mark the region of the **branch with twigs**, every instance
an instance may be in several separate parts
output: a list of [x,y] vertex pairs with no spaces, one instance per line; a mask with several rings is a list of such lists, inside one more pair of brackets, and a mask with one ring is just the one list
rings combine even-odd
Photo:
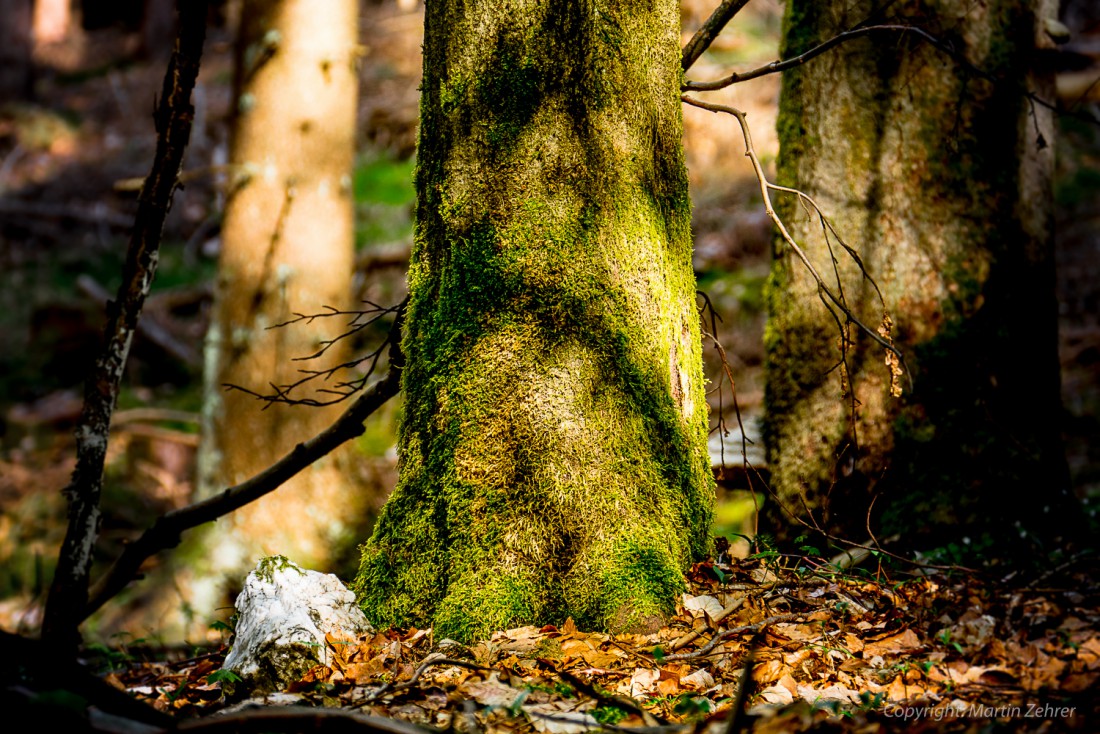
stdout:
[[[747,156],[750,160],[760,189],[766,212],[784,242],[801,262],[816,284],[819,296],[828,308],[830,303],[844,315],[845,319],[878,344],[894,358],[890,360],[893,380],[897,380],[901,372],[907,374],[911,390],[913,385],[913,378],[905,363],[904,356],[893,344],[886,331],[885,337],[865,324],[848,305],[842,292],[836,293],[828,286],[804,250],[792,236],[772,204],[771,191],[796,195],[800,202],[818,215],[824,227],[835,236],[858,267],[865,278],[874,284],[857,253],[840,239],[835,230],[813,198],[796,189],[775,185],[768,180],[753,144],[745,113],[733,107],[705,102],[686,95],[681,95],[682,102],[708,111],[726,113],[736,118],[742,131]],[[881,302],[882,298],[875,284],[875,290]],[[884,323],[888,323],[889,316],[884,313]]]
[[[383,342],[380,346],[360,356],[325,369],[300,369],[301,378],[294,382],[282,385],[269,383],[272,392],[264,394],[236,384],[225,384],[226,389],[243,392],[267,403],[264,409],[276,403],[317,407],[331,405],[345,401],[364,388],[375,373],[388,342]],[[399,314],[406,308],[408,297],[394,306],[386,307],[370,302],[366,302],[370,308],[361,310],[342,310],[329,306],[324,306],[325,312],[310,314],[295,313],[293,318],[267,328],[284,328],[298,323],[311,324],[318,319],[338,317],[351,317],[346,330],[336,337],[322,342],[320,348],[312,354],[293,359],[298,362],[322,358],[336,343],[354,336],[374,325],[386,316]],[[317,394],[332,395],[332,399],[304,398],[295,397],[291,394],[299,388],[318,379],[328,381],[340,373],[360,368],[365,363],[369,363],[365,371],[355,378],[335,381],[328,387],[317,389]]]
[[400,388],[400,372],[404,365],[404,356],[400,348],[400,337],[405,313],[404,308],[397,313],[386,341],[389,347],[389,369],[385,376],[361,394],[334,423],[313,438],[298,444],[283,458],[249,479],[207,499],[162,515],[135,541],[126,546],[122,554],[92,589],[90,601],[79,610],[79,620],[83,621],[138,577],[141,564],[156,553],[178,546],[183,532],[219,518],[273,491],[314,462],[364,432],[364,421],[382,405],[397,394]]
[[[1026,88],[1018,81],[999,77],[973,64],[957,49],[950,43],[916,26],[905,24],[878,24],[855,27],[834,36],[798,55],[787,59],[778,59],[762,66],[743,72],[734,72],[720,79],[700,82],[685,80],[680,91],[688,92],[715,91],[746,81],[796,68],[842,44],[862,37],[881,34],[899,34],[912,36],[929,45],[949,57],[971,76],[995,84],[1013,84],[1020,87],[1022,96],[1031,103],[1094,125],[1100,125],[1100,119],[1075,109],[1075,105],[1068,110],[1059,108],[1057,104],[1046,99]],[[683,58],[685,72],[689,68],[688,49],[692,48],[692,63],[705,51],[717,34],[701,37],[702,28],[685,48]],[[712,20],[728,4],[728,0],[716,10]],[[696,52],[694,46],[698,38],[700,47]],[[1040,134],[1038,139],[1045,146],[1045,142]]]

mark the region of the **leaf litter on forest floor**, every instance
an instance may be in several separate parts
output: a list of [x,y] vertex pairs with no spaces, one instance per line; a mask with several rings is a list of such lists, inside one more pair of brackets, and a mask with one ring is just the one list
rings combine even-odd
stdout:
[[[558,626],[527,626],[499,632],[470,646],[434,638],[430,629],[391,630],[351,639],[328,638],[332,665],[314,667],[281,698],[283,702],[350,709],[443,730],[576,734],[586,730],[727,731],[746,660],[752,654],[747,726],[754,731],[806,731],[828,723],[861,731],[891,731],[903,723],[917,730],[979,731],[994,721],[1020,731],[1096,730],[1100,708],[1091,692],[1100,677],[1100,609],[1094,584],[1087,573],[1065,579],[1064,588],[1026,588],[971,576],[915,577],[903,582],[833,572],[826,566],[786,568],[759,560],[744,560],[716,569],[713,561],[694,565],[688,577],[690,587],[668,624],[653,634],[614,634],[580,631],[571,619]],[[189,662],[136,664],[107,676],[108,681],[159,708],[183,716],[204,716],[228,706],[211,677],[221,660],[216,653]]]

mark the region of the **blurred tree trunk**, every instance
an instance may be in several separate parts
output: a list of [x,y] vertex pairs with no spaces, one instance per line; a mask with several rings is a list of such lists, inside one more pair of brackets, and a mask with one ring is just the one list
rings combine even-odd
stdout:
[[72,24],[72,0],[34,0],[34,39],[36,44],[48,44],[62,42],[71,30]]
[[691,249],[690,208],[681,141],[679,18],[676,3],[528,1],[522,12],[490,0],[441,0],[427,4],[417,182],[417,229],[409,277],[411,299],[405,339],[405,410],[399,443],[400,480],[364,553],[356,587],[367,616],[380,625],[435,625],[436,636],[468,639],[517,624],[565,622],[616,629],[647,627],[672,610],[688,563],[706,553],[714,487],[706,447],[707,417]]
[[[851,328],[852,345],[842,363],[838,325],[816,296],[816,287],[784,243],[777,244],[769,291],[770,320],[767,330],[766,440],[774,488],[789,509],[805,519],[808,508],[823,526],[851,540],[866,541],[868,504],[876,497],[872,528],[883,537],[898,532],[923,545],[1011,538],[1025,551],[1016,522],[1033,531],[1052,531],[1069,520],[1058,512],[1071,502],[1059,427],[1060,397],[1052,250],[1051,179],[1053,133],[1050,112],[1025,98],[1025,87],[1050,100],[1050,80],[1032,73],[1030,65],[1041,31],[1034,5],[1026,0],[996,0],[984,4],[867,2],[837,4],[792,0],[786,8],[784,56],[792,56],[863,21],[914,24],[946,41],[972,65],[997,77],[997,84],[982,79],[911,34],[878,35],[851,42],[784,76],[781,96],[779,182],[813,195],[881,288],[897,344],[911,367],[916,387],[894,398],[882,348]],[[791,197],[780,212],[835,290],[836,283],[820,225]],[[834,241],[845,294],[865,322],[878,327],[883,314],[874,289]],[[789,537],[806,531],[771,504],[772,520]]]
[[144,4],[141,28],[142,40],[142,52],[147,58],[160,59],[167,56],[171,49],[171,45],[175,32],[175,0],[145,0]]
[[33,0],[0,0],[0,104],[16,100],[30,99],[33,91]]
[[[265,404],[242,392],[224,390],[227,383],[263,393],[301,378],[300,369],[334,366],[349,356],[338,345],[319,360],[295,363],[344,331],[346,320],[328,319],[270,330],[296,313],[317,313],[325,307],[350,308],[353,259],[352,172],[358,79],[356,74],[358,11],[356,0],[254,0],[244,3],[238,51],[237,108],[231,148],[232,179],[225,213],[215,309],[208,335],[203,437],[200,452],[199,494],[205,496],[250,477],[332,422],[345,406],[314,407]],[[366,512],[365,499],[347,476],[349,453],[342,451],[327,457],[273,493],[224,519],[196,545],[198,558],[185,560],[194,576],[192,605],[198,614],[209,614],[223,602],[224,583],[239,583],[260,556],[278,552],[310,568],[329,569],[335,556],[358,538]],[[327,400],[318,381],[291,396]]]

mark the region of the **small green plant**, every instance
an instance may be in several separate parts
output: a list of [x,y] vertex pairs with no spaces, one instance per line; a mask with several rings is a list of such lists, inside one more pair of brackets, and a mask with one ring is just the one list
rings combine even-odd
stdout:
[[880,709],[885,701],[886,692],[880,692],[872,694],[868,691],[862,691],[859,696],[860,698],[860,704],[857,706],[857,710],[865,712]]
[[707,698],[688,693],[683,693],[678,696],[673,706],[673,712],[678,715],[690,720],[697,720],[703,718],[712,712],[714,708],[714,704]]
[[242,678],[233,671],[224,668],[213,672],[207,676],[207,683],[234,683],[241,682]]
[[129,653],[124,650],[116,650],[99,643],[89,645],[88,650],[102,656],[104,663],[106,672],[114,672],[125,668],[133,661],[133,657]]
[[616,707],[610,706],[600,706],[590,711],[591,716],[599,723],[606,726],[614,726],[629,716],[628,712]]
[[230,623],[234,620],[227,622],[219,620],[214,620],[209,626],[211,630],[228,633],[229,635],[235,634],[235,627]]
[[961,654],[964,652],[960,643],[952,639],[952,635],[950,629],[943,629],[937,634],[936,638],[943,646],[952,648],[957,652]]
[[822,555],[820,549],[808,543],[808,537],[804,535],[800,535],[794,541],[797,547],[807,556],[818,557]]

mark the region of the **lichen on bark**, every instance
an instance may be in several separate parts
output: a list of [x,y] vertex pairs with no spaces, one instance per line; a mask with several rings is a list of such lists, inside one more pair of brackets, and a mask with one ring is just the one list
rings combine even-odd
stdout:
[[674,2],[447,2],[428,3],[417,179],[417,231],[409,277],[411,297],[406,335],[405,410],[400,435],[400,480],[364,552],[355,590],[374,624],[435,624],[437,635],[466,640],[519,623],[560,622],[571,615],[579,624],[619,629],[643,627],[671,611],[687,564],[707,551],[714,488],[706,450],[707,421],[690,239],[690,207],[680,141],[678,13]]

